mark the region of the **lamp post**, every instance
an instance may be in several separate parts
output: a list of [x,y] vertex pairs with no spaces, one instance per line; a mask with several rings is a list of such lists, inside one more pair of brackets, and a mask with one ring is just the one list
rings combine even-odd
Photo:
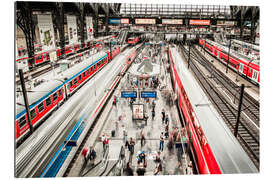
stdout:
[[230,37],[229,43],[229,47],[227,60],[226,69],[226,74],[228,71],[228,67],[229,61],[230,51],[231,43],[231,39]]

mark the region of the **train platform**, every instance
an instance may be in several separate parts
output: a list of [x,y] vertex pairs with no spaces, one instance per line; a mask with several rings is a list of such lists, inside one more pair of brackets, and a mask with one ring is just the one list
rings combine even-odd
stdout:
[[254,98],[255,100],[260,101],[259,88],[253,84],[236,73],[236,72],[229,68],[228,71],[228,73],[226,73],[226,65],[225,65],[212,56],[206,51],[204,52],[203,48],[200,46],[196,45],[196,48],[206,57],[215,67],[226,75],[226,76],[240,87],[242,85],[240,84],[245,84],[246,88],[245,87],[245,92],[246,92]]
[[[133,113],[128,99],[121,98],[121,91],[128,89],[139,91],[143,89],[132,86],[132,81],[127,76],[129,72],[122,78],[118,87],[115,91],[112,97],[116,96],[118,100],[117,106],[113,105],[113,98],[110,99],[99,119],[99,121],[90,137],[87,141],[85,147],[87,148],[93,146],[97,154],[97,158],[93,161],[87,163],[87,166],[84,162],[84,158],[81,154],[74,164],[68,175],[70,177],[82,177],[106,175],[113,176],[113,168],[117,163],[122,146],[123,148],[126,161],[125,161],[124,167],[129,160],[134,175],[137,175],[136,171],[138,167],[137,158],[136,156],[139,152],[144,151],[146,155],[146,161],[147,163],[145,175],[153,175],[157,165],[155,158],[159,150],[160,139],[161,132],[165,133],[165,123],[162,122],[162,109],[164,109],[169,118],[169,132],[172,132],[175,127],[179,132],[182,128],[176,106],[169,103],[164,91],[159,88],[147,88],[147,92],[151,90],[157,92],[157,99],[152,99],[148,102],[142,98],[141,99],[137,98],[134,104],[144,104],[146,116],[148,116],[147,123],[143,120],[134,120],[132,117]],[[164,143],[164,150],[160,153],[162,167],[162,171],[158,174],[163,175],[172,175],[187,174],[188,162],[190,162],[188,154],[184,153],[182,157],[178,160],[179,156],[177,150],[174,145],[172,150],[169,150],[167,146],[169,141],[167,137]],[[172,87],[170,82],[170,74],[165,71],[166,64],[161,63],[161,71],[158,77],[166,77],[160,80],[160,84],[165,85],[167,89],[166,90],[172,91]],[[135,139],[134,154],[131,154],[125,146],[123,131],[127,132],[128,141],[130,138]],[[101,140],[103,133],[109,140],[109,148],[107,158],[105,161],[103,146]],[[152,120],[152,101],[155,101],[155,116]],[[141,147],[141,131],[145,136],[146,142]],[[164,59],[166,59],[166,54],[163,54]],[[157,59],[161,61],[161,57]],[[116,133],[112,133],[113,130]]]

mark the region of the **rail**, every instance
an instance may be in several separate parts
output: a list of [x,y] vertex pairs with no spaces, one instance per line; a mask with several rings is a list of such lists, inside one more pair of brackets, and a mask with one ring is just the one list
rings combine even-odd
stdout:
[[[212,78],[205,77],[205,76],[202,71],[195,62],[191,61],[190,66],[192,70],[196,76],[196,78],[201,85],[205,92],[211,100],[212,102],[216,107],[218,111],[221,115],[232,132],[236,123],[236,117],[237,111],[234,106],[232,106],[220,91],[218,86],[217,88],[211,81]],[[259,169],[259,137],[255,135],[253,135],[254,133],[245,122],[245,120],[241,115],[241,121],[239,127],[239,133],[237,138],[254,163],[257,168]],[[195,61],[197,61],[202,64],[204,64],[207,62],[200,62],[202,61],[202,55],[197,53],[194,49],[192,52],[194,56],[191,58]],[[182,44],[180,47],[186,60],[188,59],[188,53]],[[220,77],[217,74],[216,78]],[[207,65],[203,66],[207,68]]]

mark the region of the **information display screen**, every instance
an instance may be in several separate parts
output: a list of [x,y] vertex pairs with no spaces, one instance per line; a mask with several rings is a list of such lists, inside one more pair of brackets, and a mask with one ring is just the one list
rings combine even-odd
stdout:
[[137,92],[135,91],[122,91],[121,93],[121,97],[124,98],[137,98]]
[[189,24],[192,25],[210,25],[210,20],[189,20]]
[[127,18],[121,18],[121,24],[129,24],[129,19]]
[[162,19],[162,24],[173,24],[182,25],[183,24],[183,20],[181,19]]
[[157,95],[156,91],[142,91],[141,93],[141,97],[144,98],[156,98],[157,96]]
[[217,22],[217,26],[233,26],[237,25],[237,21],[224,21],[218,20]]
[[135,24],[156,24],[156,19],[140,19],[136,18],[135,20]]

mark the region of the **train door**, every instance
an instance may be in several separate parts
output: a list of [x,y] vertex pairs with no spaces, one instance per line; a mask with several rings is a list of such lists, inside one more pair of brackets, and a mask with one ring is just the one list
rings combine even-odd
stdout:
[[252,79],[256,82],[258,82],[258,71],[254,70],[253,71]]
[[242,63],[240,63],[239,68],[239,72],[243,74],[244,66]]
[[220,59],[220,51],[217,50],[217,59]]

